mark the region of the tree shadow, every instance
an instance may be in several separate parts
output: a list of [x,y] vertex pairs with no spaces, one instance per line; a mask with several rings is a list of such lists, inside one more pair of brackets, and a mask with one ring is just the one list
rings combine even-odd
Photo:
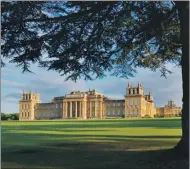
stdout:
[[170,150],[164,150],[142,151],[132,151],[117,149],[113,150],[113,146],[118,147],[118,144],[112,145],[108,143],[105,144],[99,143],[90,144],[92,143],[78,143],[69,142],[71,143],[60,144],[56,144],[52,146],[48,146],[40,148],[35,147],[31,148],[24,148],[18,151],[12,152],[2,152],[2,168],[10,167],[12,166],[7,164],[14,164],[13,168],[48,168],[78,169],[85,169],[106,168],[110,169],[118,167],[116,168],[127,169],[125,168],[134,169],[151,169],[155,168],[164,169],[168,168],[173,169],[188,169],[188,160],[174,153]]
[[[2,168],[42,168],[47,169],[49,168],[54,169],[58,168],[63,169],[85,169],[106,168],[110,169],[114,168],[145,169],[154,169],[152,168],[161,169],[188,169],[188,160],[174,153],[170,150],[157,150],[160,148],[167,147],[171,147],[175,145],[177,139],[180,139],[180,136],[172,135],[168,136],[164,135],[137,135],[135,136],[118,134],[114,131],[115,135],[106,133],[106,131],[111,131],[115,128],[145,127],[156,128],[181,128],[179,119],[170,119],[150,121],[152,120],[135,119],[130,121],[124,120],[106,120],[74,121],[49,122],[39,123],[27,122],[27,126],[25,122],[19,122],[19,125],[7,126],[2,126]],[[59,131],[61,134],[56,134],[52,131]],[[34,131],[39,131],[42,133],[37,133]],[[43,133],[44,130],[48,133]],[[98,131],[99,133],[92,133]],[[103,128],[109,128],[108,130]],[[62,135],[61,132],[65,132]]]

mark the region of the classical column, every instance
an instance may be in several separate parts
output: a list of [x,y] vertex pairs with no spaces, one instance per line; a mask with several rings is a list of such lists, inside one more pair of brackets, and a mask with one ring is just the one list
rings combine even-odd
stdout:
[[78,103],[80,103],[79,108],[79,116],[81,119],[82,115],[81,106],[81,101]]
[[67,118],[67,108],[68,102],[65,102],[65,118]]
[[70,101],[70,119],[72,116],[72,101]]
[[85,120],[86,118],[86,113],[87,115],[86,106],[86,101],[84,101],[84,109],[83,116]]
[[96,101],[94,101],[94,117],[97,117],[96,110]]
[[102,109],[102,102],[98,102],[100,103],[100,117],[102,120],[102,112],[103,114]]
[[92,114],[92,104],[90,103],[92,103],[90,99],[89,104],[89,115],[91,118]]
[[77,118],[77,100],[75,103],[75,118]]
[[81,118],[83,118],[83,101],[79,102],[82,104],[80,104],[81,106],[80,108],[81,112]]

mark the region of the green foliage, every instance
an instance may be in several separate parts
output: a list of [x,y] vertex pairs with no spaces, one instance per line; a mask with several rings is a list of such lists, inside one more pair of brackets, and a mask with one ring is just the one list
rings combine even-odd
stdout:
[[19,114],[18,113],[14,113],[10,114],[1,113],[1,120],[19,120]]
[[153,116],[156,118],[160,118],[164,117],[164,115],[156,114]]
[[[115,76],[126,77],[133,76],[136,71],[136,67],[142,67],[149,68],[155,72],[158,68],[164,76],[168,73],[172,73],[164,66],[168,62],[173,62],[177,65],[180,65],[181,55],[180,27],[179,24],[178,12],[175,3],[169,2],[144,2],[126,1],[102,2],[98,1],[86,2],[76,2],[72,1],[64,2],[26,2],[17,1],[13,2],[1,2],[2,13],[1,17],[2,27],[2,39],[1,48],[3,57],[8,59],[12,62],[22,67],[23,71],[29,71],[30,63],[38,62],[40,66],[50,70],[58,71],[62,75],[67,75],[66,80],[70,79],[75,80],[79,78],[83,78],[90,81],[94,78],[101,78],[105,76],[105,72],[109,72]],[[47,53],[47,58],[44,58],[44,53]]]
[[149,115],[145,115],[141,118],[153,118]]

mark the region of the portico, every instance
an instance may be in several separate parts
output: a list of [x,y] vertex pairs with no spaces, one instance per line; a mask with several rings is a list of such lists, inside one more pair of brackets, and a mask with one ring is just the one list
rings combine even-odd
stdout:
[[86,102],[82,100],[82,102],[79,98],[79,100],[75,100],[65,99],[63,103],[63,118],[79,118],[83,117],[83,113],[84,114],[83,112],[85,103]]
[[63,118],[79,118],[83,119],[90,118],[102,118],[103,110],[102,111],[103,103],[103,95],[99,93],[95,92],[95,89],[94,91],[82,92],[76,91],[69,93],[71,94],[65,95],[65,97],[63,103]]

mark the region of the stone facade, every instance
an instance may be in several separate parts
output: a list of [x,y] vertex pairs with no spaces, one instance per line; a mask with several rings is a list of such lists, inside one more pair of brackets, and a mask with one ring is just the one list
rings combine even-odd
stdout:
[[181,107],[177,107],[175,103],[174,105],[174,101],[170,100],[169,100],[167,105],[163,106],[165,107],[156,108],[156,115],[162,116],[162,117],[166,116],[164,117],[175,116],[181,116],[182,107],[181,109]]
[[121,117],[125,115],[125,102],[124,98],[123,100],[118,100],[109,98],[105,98],[104,100],[104,104],[106,117]]
[[149,116],[154,117],[155,113],[156,115],[156,110],[154,107],[154,102],[153,97],[151,92],[147,95],[144,94],[144,90],[141,84],[139,82],[137,87],[134,87],[130,84],[128,84],[128,86],[125,97],[125,117],[138,117]]
[[[58,97],[54,97],[50,103],[43,103],[41,102],[39,93],[35,93],[31,92],[27,93],[23,92],[22,98],[19,102],[19,120],[29,120],[52,119],[69,119],[67,118],[76,119],[88,119],[95,118],[100,119],[108,117],[125,117],[125,118],[149,116],[154,117],[155,114],[162,114],[171,111],[171,105],[163,108],[159,108],[155,109],[154,106],[154,100],[151,92],[147,95],[144,94],[144,90],[140,82],[137,87],[133,87],[130,83],[127,88],[125,98],[123,99],[115,99],[106,97],[104,94],[100,93],[95,90],[90,90],[86,92],[74,91],[64,96]],[[179,109],[174,106],[172,107],[172,112],[178,112]]]

